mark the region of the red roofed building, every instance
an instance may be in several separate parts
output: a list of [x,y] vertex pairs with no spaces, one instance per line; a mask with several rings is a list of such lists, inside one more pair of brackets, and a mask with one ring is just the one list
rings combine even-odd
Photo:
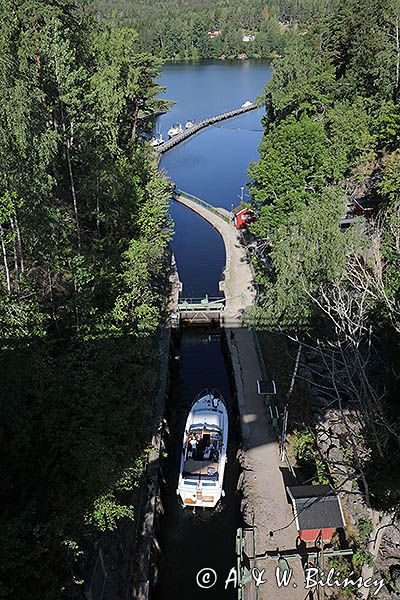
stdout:
[[248,207],[238,206],[232,210],[234,223],[236,228],[240,230],[246,229],[250,223],[254,221],[254,216],[252,211]]
[[336,529],[345,527],[345,522],[340,500],[334,489],[329,485],[312,485],[310,486],[301,486],[287,487],[287,491],[292,502],[299,538],[303,541],[310,545],[314,545],[319,539],[325,543],[329,543]]

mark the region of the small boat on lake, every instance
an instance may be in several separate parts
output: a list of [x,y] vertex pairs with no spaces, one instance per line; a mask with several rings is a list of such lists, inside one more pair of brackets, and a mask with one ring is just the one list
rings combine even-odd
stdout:
[[218,391],[214,390],[211,393],[206,389],[197,396],[192,405],[187,420],[183,439],[178,486],[176,492],[181,498],[184,507],[215,507],[221,497],[225,495],[223,488],[223,482],[225,466],[227,460],[228,416],[224,399]]
[[252,106],[253,103],[249,101],[244,102],[241,106],[241,108],[246,108]]
[[162,134],[158,134],[160,135],[157,135],[152,138],[151,138],[150,142],[149,142],[151,146],[156,147],[164,143],[164,140]]
[[173,137],[177,135],[183,131],[183,128],[181,123],[176,123],[171,126],[168,131],[168,135],[169,137]]
[[185,125],[185,129],[189,129],[192,128],[195,124],[195,120],[188,120]]

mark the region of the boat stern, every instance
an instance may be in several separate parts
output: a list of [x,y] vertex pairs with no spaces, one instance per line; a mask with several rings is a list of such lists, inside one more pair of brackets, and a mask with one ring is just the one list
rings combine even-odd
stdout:
[[186,490],[181,488],[177,490],[177,493],[180,497],[184,508],[189,507],[195,507],[214,508],[217,504],[221,497],[221,493],[214,491],[212,492],[198,489],[194,490]]

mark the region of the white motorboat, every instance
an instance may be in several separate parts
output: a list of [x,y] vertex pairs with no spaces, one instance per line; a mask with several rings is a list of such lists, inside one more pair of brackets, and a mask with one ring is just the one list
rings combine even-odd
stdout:
[[211,393],[205,389],[195,399],[188,415],[183,440],[179,478],[176,492],[181,498],[184,507],[215,507],[221,497],[225,495],[223,488],[223,482],[225,466],[227,460],[228,416],[224,400],[221,394],[214,389]]
[[188,129],[192,128],[195,124],[195,121],[193,120],[188,120],[185,125],[185,128]]
[[177,124],[173,124],[168,131],[168,136],[171,137],[175,136],[182,132],[183,130],[182,124],[180,123],[175,123]]
[[154,136],[149,142],[151,146],[156,147],[164,143],[164,140],[162,134],[161,134]]
[[246,108],[252,106],[253,103],[249,101],[247,101],[241,105],[242,108]]

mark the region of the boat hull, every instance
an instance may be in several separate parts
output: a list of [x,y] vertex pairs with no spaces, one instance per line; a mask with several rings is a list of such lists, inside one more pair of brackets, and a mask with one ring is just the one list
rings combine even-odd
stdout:
[[221,395],[214,391],[210,393],[206,390],[195,399],[188,416],[183,439],[177,493],[181,499],[183,506],[211,508],[215,507],[224,494],[223,485],[225,466],[227,460],[228,416],[224,400]]

